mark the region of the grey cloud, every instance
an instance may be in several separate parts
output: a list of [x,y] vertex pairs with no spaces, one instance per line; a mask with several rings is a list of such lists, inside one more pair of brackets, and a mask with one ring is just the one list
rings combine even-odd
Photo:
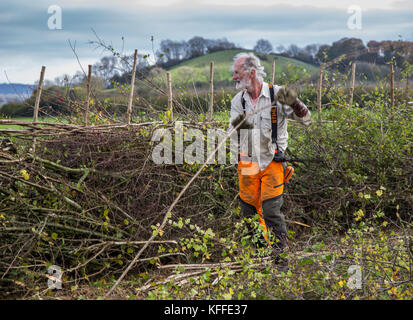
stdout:
[[391,39],[396,40],[400,33],[406,40],[412,40],[413,7],[406,1],[402,2],[392,10],[367,10],[362,12],[363,30],[355,32],[346,28],[349,15],[346,10],[327,8],[280,6],[272,6],[264,8],[250,7],[232,7],[191,5],[190,3],[180,4],[170,7],[151,8],[145,7],[135,7],[127,8],[108,4],[76,8],[72,5],[68,8],[63,1],[52,1],[57,5],[61,4],[63,12],[63,30],[50,31],[47,27],[49,1],[41,0],[35,2],[2,0],[0,4],[0,58],[4,61],[17,54],[26,54],[32,57],[45,56],[51,59],[73,59],[73,55],[66,40],[77,41],[77,47],[81,55],[98,59],[101,52],[94,50],[87,42],[95,39],[91,29],[95,30],[102,39],[118,48],[122,45],[120,38],[125,37],[125,51],[131,51],[135,48],[151,51],[150,36],[155,36],[155,47],[162,39],[185,40],[197,35],[209,38],[225,38],[239,45],[252,48],[258,38],[268,38],[274,45],[295,43],[302,46],[311,43],[330,43],[346,36],[355,36],[366,41]]
[[[33,49],[66,47],[68,38],[76,39],[82,43],[94,38],[90,28],[94,28],[104,39],[119,39],[122,34],[133,41],[144,41],[151,35],[157,35],[162,38],[181,39],[187,39],[195,35],[210,37],[210,34],[219,34],[230,39],[229,34],[237,33],[237,30],[247,29],[256,33],[256,39],[263,33],[277,33],[281,31],[300,34],[306,42],[313,42],[308,36],[328,34],[331,30],[346,31],[346,23],[349,16],[347,12],[343,10],[302,7],[276,6],[263,9],[224,7],[198,7],[194,6],[150,9],[144,8],[128,11],[123,8],[111,8],[103,7],[74,9],[62,7],[63,11],[63,30],[57,31],[49,31],[46,24],[49,17],[46,5],[31,6],[23,10],[21,1],[20,5],[9,6],[3,11],[3,15],[9,15],[8,19],[0,20],[0,36],[2,40],[2,49],[8,51],[24,45],[29,49]],[[377,10],[363,12],[363,24],[366,28],[374,26],[380,29],[391,28],[412,21],[412,10],[390,10],[386,11]],[[377,36],[385,36],[381,33]]]

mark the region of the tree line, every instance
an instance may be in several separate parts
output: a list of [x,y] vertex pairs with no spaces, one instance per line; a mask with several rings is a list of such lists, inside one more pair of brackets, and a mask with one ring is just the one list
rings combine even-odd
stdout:
[[[406,63],[413,64],[413,42],[405,41],[389,41],[391,40],[379,41],[371,40],[365,45],[361,39],[355,38],[343,38],[331,44],[310,44],[301,48],[293,43],[287,48],[282,45],[276,47],[277,54],[299,60],[316,65],[320,65],[333,60],[343,55],[355,55],[358,57],[349,59],[343,58],[344,63],[350,60],[354,60],[383,65],[393,61],[396,65],[401,66]],[[259,39],[252,50],[267,54],[274,53],[273,47],[269,41],[264,39]]]
[[[292,44],[287,47],[279,45],[274,49],[270,41],[265,39],[259,39],[253,48],[257,53],[276,55],[292,58],[318,66],[344,55],[356,55],[356,58],[345,58],[335,67],[343,73],[351,61],[358,61],[380,65],[385,65],[391,61],[400,67],[413,64],[413,42],[405,41],[379,41],[371,40],[365,45],[361,39],[355,38],[343,38],[330,44],[309,44],[303,47]],[[213,52],[232,49],[246,49],[238,46],[225,38],[219,39],[207,39],[199,36],[195,36],[187,41],[180,41],[165,39],[161,41],[159,47],[153,54],[152,60],[159,68],[168,69],[184,61]],[[93,74],[97,87],[106,88],[112,88],[115,84],[126,84],[130,82],[130,71],[133,59],[132,55],[119,56],[114,54],[102,58],[93,65]],[[69,82],[73,85],[80,84],[85,81],[85,74],[79,70],[72,78],[67,74],[45,84],[62,86]],[[137,69],[137,78],[145,78],[154,64],[149,62],[149,54],[139,54]]]

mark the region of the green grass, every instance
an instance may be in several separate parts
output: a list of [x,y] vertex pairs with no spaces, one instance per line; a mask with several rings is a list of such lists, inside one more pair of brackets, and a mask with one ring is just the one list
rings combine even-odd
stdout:
[[[173,83],[181,85],[190,85],[192,82],[197,83],[209,83],[209,74],[210,62],[214,60],[214,82],[232,81],[232,75],[230,68],[233,62],[233,57],[238,53],[247,51],[234,49],[216,52],[188,60],[177,65],[168,70],[171,74]],[[312,74],[316,73],[318,69],[317,67],[294,59],[278,56],[276,60],[275,78],[282,76],[283,72],[288,73],[289,63],[293,68],[298,68]],[[266,60],[261,59],[261,62],[267,75],[267,82],[271,76],[273,56],[267,55],[268,59]]]
[[[12,117],[11,120],[18,121],[24,121],[31,122],[33,121],[33,117]],[[38,121],[41,122],[57,122],[57,119],[53,117],[39,117]]]
[[[38,122],[66,122],[68,121],[63,121],[61,118],[51,117],[39,117]],[[19,125],[9,124],[0,124],[0,128],[3,129],[7,128],[8,129],[23,129],[24,127]],[[18,121],[31,122],[33,121],[33,117],[13,117],[9,120]]]

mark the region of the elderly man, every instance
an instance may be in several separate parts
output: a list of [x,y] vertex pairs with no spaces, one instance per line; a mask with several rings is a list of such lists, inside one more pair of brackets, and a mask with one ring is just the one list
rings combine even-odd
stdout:
[[307,107],[298,99],[295,92],[284,87],[274,86],[263,81],[266,75],[259,59],[253,53],[239,53],[234,58],[234,63],[232,68],[236,89],[241,90],[232,100],[231,106],[229,131],[241,123],[237,131],[240,151],[238,166],[239,188],[240,202],[242,213],[248,217],[259,213],[260,224],[274,236],[274,241],[270,241],[265,231],[265,237],[274,249],[276,263],[280,262],[279,254],[287,246],[287,232],[284,216],[280,211],[283,201],[283,195],[284,185],[292,175],[292,167],[286,167],[283,154],[287,148],[287,118],[292,118],[306,125],[311,124],[311,116]]

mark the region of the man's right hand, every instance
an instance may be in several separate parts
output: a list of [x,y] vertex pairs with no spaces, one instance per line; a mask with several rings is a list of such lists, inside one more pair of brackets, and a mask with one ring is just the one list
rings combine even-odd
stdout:
[[[239,124],[245,119],[245,114],[240,114],[231,122],[233,123],[231,123],[234,128]],[[247,121],[244,121],[237,130],[239,132],[240,129],[252,129],[253,127],[253,125]]]

